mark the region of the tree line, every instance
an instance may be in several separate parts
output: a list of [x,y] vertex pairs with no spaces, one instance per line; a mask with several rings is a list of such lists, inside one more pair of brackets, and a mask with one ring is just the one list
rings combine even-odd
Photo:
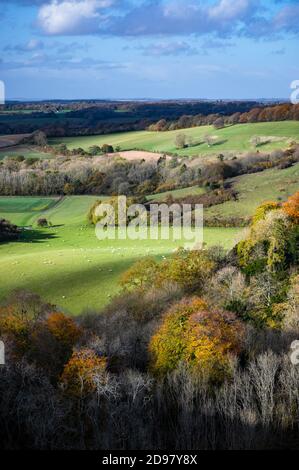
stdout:
[[175,130],[183,129],[201,126],[212,125],[217,129],[230,125],[264,122],[273,122],[289,120],[299,120],[299,105],[294,105],[289,103],[279,104],[279,105],[264,107],[254,107],[250,110],[245,112],[236,112],[230,115],[226,115],[218,113],[208,114],[209,115],[199,114],[194,116],[190,115],[183,115],[177,120],[173,121],[162,119],[148,127],[149,131],[161,132]]

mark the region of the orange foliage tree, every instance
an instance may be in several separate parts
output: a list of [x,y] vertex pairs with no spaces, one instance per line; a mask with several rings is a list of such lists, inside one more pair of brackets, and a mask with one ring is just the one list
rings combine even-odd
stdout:
[[72,353],[72,350],[82,333],[82,331],[73,319],[68,317],[62,313],[54,311],[51,312],[52,307],[47,304],[43,304],[39,297],[26,292],[19,292],[12,297],[5,306],[0,307],[0,335],[6,338],[11,346],[10,350],[13,355],[19,358],[26,354],[28,359],[42,367],[55,369],[55,368],[61,369]]
[[46,320],[46,326],[48,330],[56,339],[67,347],[73,347],[76,343],[82,333],[81,329],[77,325],[73,319],[59,312],[52,312]]
[[221,381],[230,371],[230,356],[240,351],[243,332],[242,323],[235,318],[234,314],[220,310],[216,311],[208,306],[201,298],[192,298],[184,299],[179,303],[173,306],[165,316],[163,321],[156,334],[152,337],[149,347],[151,358],[151,364],[153,372],[160,376],[172,371],[181,363],[185,363],[194,372],[213,381]]
[[289,217],[295,221],[295,223],[299,223],[299,192],[298,190],[295,194],[290,197],[289,198],[283,205],[283,209],[287,214]]

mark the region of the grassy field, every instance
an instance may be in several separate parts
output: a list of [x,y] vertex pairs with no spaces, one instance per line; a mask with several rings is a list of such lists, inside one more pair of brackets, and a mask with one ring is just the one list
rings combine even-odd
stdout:
[[[180,243],[173,241],[156,240],[152,241],[112,240],[101,241],[96,238],[94,228],[86,224],[86,212],[96,197],[70,196],[61,200],[53,198],[0,198],[0,216],[23,225],[33,224],[39,216],[47,217],[53,224],[53,228],[25,231],[22,241],[0,244],[1,269],[0,274],[0,299],[5,298],[13,289],[20,288],[33,291],[72,314],[79,314],[84,309],[100,309],[109,302],[112,296],[119,292],[118,276],[134,262],[145,256],[154,256],[159,259],[170,254]],[[227,229],[207,228],[204,232],[205,242],[209,245],[221,244],[226,248],[232,247],[239,229]]]
[[[154,256],[158,259],[170,255],[181,242],[157,240],[133,241],[106,240],[102,242],[96,238],[94,228],[87,224],[86,215],[90,207],[96,199],[104,199],[100,196],[70,196],[62,198],[42,197],[0,197],[0,218],[5,218],[16,224],[25,226],[33,225],[34,231],[25,231],[21,241],[8,243],[0,245],[1,268],[0,273],[0,299],[5,298],[13,289],[22,288],[36,292],[49,301],[54,303],[72,314],[80,314],[85,308],[101,310],[119,290],[118,280],[121,273],[129,267],[132,263],[145,256]],[[285,170],[275,169],[236,178],[232,181],[239,194],[239,200],[235,202],[228,202],[206,210],[204,215],[231,216],[242,216],[251,215],[257,206],[265,200],[283,200],[299,189],[299,163]],[[204,241],[210,246],[219,244],[227,248],[233,247],[241,229],[213,228],[205,228],[204,233]],[[202,192],[202,188],[192,187],[150,196],[149,200],[163,198],[169,194],[179,197],[189,194],[197,194]],[[54,225],[48,229],[36,229],[36,222],[39,217],[45,217]]]
[[[174,152],[180,155],[208,155],[217,154],[222,152],[231,151],[239,153],[255,149],[250,142],[251,138],[255,136],[267,137],[271,142],[260,147],[260,150],[267,151],[288,146],[288,139],[292,139],[299,140],[299,122],[293,121],[286,121],[282,122],[241,124],[224,128],[216,131],[212,126],[204,126],[177,131],[161,132],[152,132],[144,131],[121,133],[95,136],[71,137],[50,139],[50,143],[54,145],[62,143],[66,144],[71,149],[81,147],[86,150],[93,145],[102,145],[106,143],[119,147],[123,150],[128,150],[136,148],[149,151],[168,152]],[[180,133],[183,133],[194,140],[192,147],[186,148],[178,151],[175,146],[175,136]],[[202,141],[205,135],[217,136],[217,144],[210,147]]]
[[7,156],[23,156],[26,158],[34,158],[45,159],[52,158],[52,155],[49,153],[45,153],[40,151],[33,147],[28,147],[23,145],[21,146],[16,146],[9,148],[4,149],[0,149],[0,160]]
[[17,225],[22,226],[28,226],[34,224],[40,216],[41,214],[45,214],[53,207],[59,202],[60,198],[42,197],[23,197],[0,197],[0,217],[8,220]]
[[153,201],[166,200],[164,199],[168,196],[172,196],[174,198],[180,198],[185,196],[194,195],[199,195],[204,193],[205,192],[204,188],[203,188],[196,186],[192,186],[194,187],[190,187],[173,190],[168,191],[147,196],[147,200],[149,201]]
[[283,170],[277,169],[272,169],[259,173],[238,177],[232,180],[234,187],[238,193],[238,201],[230,201],[220,205],[212,207],[206,210],[206,215],[210,216],[212,215],[220,217],[229,216],[248,216],[252,215],[254,211],[262,202],[271,200],[274,201],[286,200],[290,195],[299,190],[299,163],[291,167]]

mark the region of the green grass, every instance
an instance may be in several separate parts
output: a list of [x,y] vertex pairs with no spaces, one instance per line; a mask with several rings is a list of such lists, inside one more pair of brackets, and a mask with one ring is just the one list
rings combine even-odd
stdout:
[[17,225],[22,226],[34,225],[39,217],[44,217],[54,225],[66,225],[79,223],[84,224],[87,220],[86,216],[90,207],[98,199],[104,200],[106,196],[77,196],[55,197],[0,197],[0,218],[4,218]]
[[[93,202],[102,196],[69,196],[64,198],[30,197],[0,197],[0,216],[20,225],[35,224],[38,217],[44,216],[53,223],[53,228],[24,232],[22,241],[9,243],[0,245],[1,268],[0,273],[0,299],[4,298],[13,290],[17,288],[27,289],[37,293],[46,299],[72,314],[78,314],[87,308],[101,310],[119,290],[118,278],[132,263],[145,256],[153,256],[159,259],[172,253],[181,243],[169,240],[122,241],[98,240],[95,235],[94,228],[86,224],[86,215]],[[266,200],[284,200],[299,188],[299,163],[285,170],[275,169],[236,178],[232,181],[239,194],[239,201],[225,203],[206,210],[205,215],[240,216],[251,215],[259,204]],[[209,246],[220,244],[228,249],[233,246],[240,229],[214,228],[205,228],[204,239]],[[175,197],[201,192],[201,188],[191,187],[158,195],[162,197],[170,193]],[[155,194],[148,199],[157,198]]]
[[[295,139],[299,140],[299,122],[295,121],[285,121],[280,122],[241,124],[224,128],[216,131],[212,126],[205,126],[176,131],[162,132],[158,133],[154,132],[142,131],[110,134],[106,135],[60,138],[50,139],[50,143],[54,145],[62,143],[66,144],[71,149],[81,147],[86,150],[93,145],[102,145],[106,143],[116,146],[120,146],[122,150],[128,150],[136,148],[148,151],[169,152],[174,152],[180,155],[208,155],[216,154],[227,151],[240,152],[256,149],[250,144],[250,140],[253,136],[272,137],[278,138],[277,141],[261,146],[260,150],[268,151],[287,146],[287,139]],[[177,150],[175,146],[175,136],[180,133],[183,133],[194,138],[194,146],[185,149]],[[219,143],[210,147],[205,143],[203,143],[203,137],[208,134],[217,136]]]
[[233,216],[239,216],[243,217],[252,215],[257,207],[264,201],[276,201],[285,200],[291,195],[299,189],[299,163],[285,170],[275,169],[268,170],[259,173],[241,176],[232,180],[234,187],[238,192],[239,201],[230,201],[220,205],[212,207],[206,210],[206,215],[222,217]]
[[[154,256],[159,259],[170,254],[180,243],[171,240],[137,241],[129,240],[101,241],[96,238],[94,228],[86,224],[86,213],[95,197],[72,196],[59,200],[52,198],[0,198],[0,217],[10,218],[15,222],[34,222],[38,216],[46,216],[56,226],[48,229],[25,231],[22,241],[0,244],[1,269],[0,274],[0,299],[5,298],[13,289],[25,289],[38,293],[48,301],[57,305],[72,314],[78,314],[87,308],[99,310],[110,301],[112,296],[118,293],[120,288],[118,282],[119,277],[132,263],[145,256]],[[205,242],[209,245],[222,244],[226,249],[233,246],[238,229],[227,229],[207,228],[204,232]],[[45,211],[38,211],[43,207]],[[23,213],[17,212],[23,209]]]
[[0,218],[4,218],[17,225],[21,226],[25,226],[33,224],[43,213],[46,214],[48,210],[57,204],[60,198],[48,197],[21,197],[0,197]]
[[147,196],[147,200],[150,201],[155,201],[164,200],[167,196],[171,196],[174,198],[180,198],[186,196],[203,194],[206,191],[202,188],[197,186],[194,186],[190,187],[173,190],[167,191]]
[[5,150],[0,149],[0,160],[7,156],[23,156],[26,158],[33,158],[46,159],[53,158],[53,156],[49,153],[45,153],[35,149],[34,147],[29,147],[25,146],[21,145],[23,146],[14,146],[10,148],[4,149]]

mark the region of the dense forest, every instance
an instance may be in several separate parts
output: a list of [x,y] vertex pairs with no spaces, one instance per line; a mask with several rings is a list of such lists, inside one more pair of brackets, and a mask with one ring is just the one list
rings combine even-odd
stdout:
[[150,126],[148,130],[161,132],[171,130],[183,129],[205,125],[213,125],[217,129],[224,127],[226,125],[230,125],[263,122],[272,122],[288,120],[299,120],[299,105],[293,105],[289,103],[284,103],[273,106],[263,107],[255,107],[246,112],[236,112],[230,115],[226,115],[221,113],[205,115],[201,114],[193,116],[191,115],[182,115],[177,121],[168,121],[163,119]]
[[49,136],[66,136],[87,135],[138,130],[143,130],[152,124],[162,119],[174,121],[185,115],[195,116],[199,114],[205,116],[219,114],[227,116],[237,113],[247,112],[258,105],[262,107],[264,106],[253,101],[169,101],[147,102],[89,102],[82,101],[66,103],[56,102],[50,102],[9,104],[0,106],[0,134],[17,134],[30,133],[37,130],[42,130]]

